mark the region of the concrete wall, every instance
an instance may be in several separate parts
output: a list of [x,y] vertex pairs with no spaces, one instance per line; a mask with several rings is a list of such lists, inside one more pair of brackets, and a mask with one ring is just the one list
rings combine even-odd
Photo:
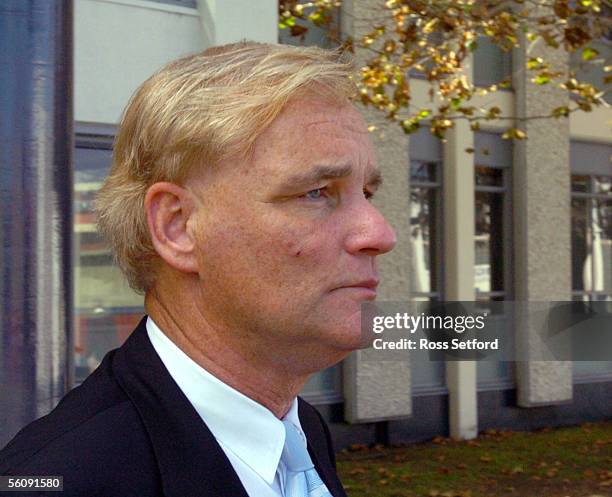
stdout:
[[[526,120],[521,125],[529,138],[515,144],[513,173],[514,271],[515,299],[526,301],[571,301],[571,273],[569,127],[568,119],[554,121]],[[531,81],[532,75],[523,69],[528,57],[541,57],[551,63],[554,71],[567,72],[568,58],[564,51],[545,47],[543,43],[535,44],[527,54],[527,42],[523,38],[521,48],[515,51],[514,87],[516,94],[515,107],[516,115],[523,118],[548,113],[551,109],[569,103],[567,93],[554,85],[538,86]],[[535,361],[517,362],[518,403],[522,406],[546,405],[572,400],[572,362]],[[517,344],[536,354],[541,353],[534,341],[536,325],[527,318],[519,321],[515,330]]]

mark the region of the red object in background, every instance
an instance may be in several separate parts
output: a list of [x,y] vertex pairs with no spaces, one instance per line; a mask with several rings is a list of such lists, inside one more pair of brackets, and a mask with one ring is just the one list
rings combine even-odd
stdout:
[[123,344],[142,318],[144,314],[140,313],[131,313],[127,314],[119,314],[114,317],[115,322],[116,326],[116,332],[119,343],[119,346]]
[[79,354],[83,354],[86,350],[87,346],[88,320],[86,316],[78,316],[76,325],[77,324],[75,332],[75,352]]

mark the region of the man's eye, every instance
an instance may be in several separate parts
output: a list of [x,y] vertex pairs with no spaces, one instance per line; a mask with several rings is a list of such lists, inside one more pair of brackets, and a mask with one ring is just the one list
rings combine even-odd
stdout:
[[318,188],[310,191],[305,194],[304,197],[310,200],[318,200],[322,198],[325,198],[324,193],[326,190],[325,186],[322,188]]
[[363,191],[364,196],[367,200],[371,200],[374,196],[374,192],[369,191],[365,189]]

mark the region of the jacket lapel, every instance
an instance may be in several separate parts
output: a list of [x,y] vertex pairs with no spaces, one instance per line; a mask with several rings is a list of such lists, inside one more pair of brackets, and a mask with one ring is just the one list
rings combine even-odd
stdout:
[[308,451],[319,475],[331,493],[335,497],[347,497],[345,492],[334,468],[329,461],[328,444],[322,423],[318,416],[314,411],[314,408],[298,397],[298,413],[301,425],[307,439]]
[[249,497],[225,454],[212,434],[183,393],[176,384],[155,352],[147,336],[145,317],[114,357],[113,371],[120,385],[136,407],[148,433],[159,465],[164,495],[171,497]]

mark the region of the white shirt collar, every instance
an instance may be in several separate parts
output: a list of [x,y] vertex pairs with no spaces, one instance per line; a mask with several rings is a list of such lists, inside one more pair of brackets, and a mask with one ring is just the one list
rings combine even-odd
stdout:
[[[272,484],[280,459],[285,440],[285,432],[283,424],[270,410],[221,381],[196,363],[165,335],[149,316],[146,325],[148,336],[155,350],[171,375],[215,437],[221,443],[264,479],[268,484]],[[289,419],[299,430],[305,440],[298,416],[298,403],[296,397],[284,419]]]

